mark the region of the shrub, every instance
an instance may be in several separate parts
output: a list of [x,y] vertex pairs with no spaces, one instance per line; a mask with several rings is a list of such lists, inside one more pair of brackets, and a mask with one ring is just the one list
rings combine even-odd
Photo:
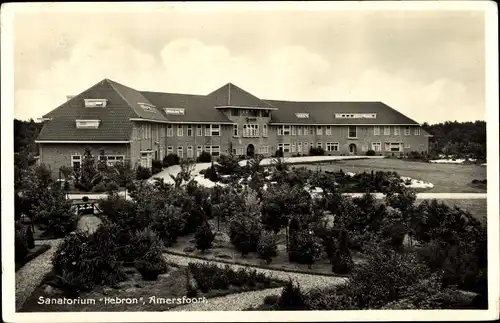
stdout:
[[250,252],[256,251],[259,242],[261,227],[259,220],[260,214],[260,206],[255,192],[251,191],[244,192],[245,196],[243,207],[234,215],[232,217],[229,224],[229,236],[231,242],[240,253],[244,256]]
[[198,228],[195,234],[196,244],[197,249],[201,250],[203,252],[208,249],[212,247],[212,244],[214,240],[215,236],[208,222],[206,222]]
[[46,229],[45,233],[50,236],[53,236],[57,238],[63,237],[68,233],[72,231],[76,228],[78,217],[72,209],[72,201],[67,199],[66,200],[65,192],[60,188],[55,186],[46,194],[40,197],[38,204],[34,206],[34,210],[36,211],[35,222],[44,226]]
[[284,155],[283,150],[278,149],[278,151],[277,149],[274,155],[274,157],[278,158],[282,158]]
[[24,260],[27,255],[29,250],[28,243],[27,239],[22,228],[16,228],[15,233],[15,261],[17,262],[21,262]]
[[116,195],[117,196],[109,196],[105,199],[99,200],[98,204],[101,211],[104,216],[111,221],[115,222],[123,218],[129,218],[135,215],[136,209],[136,205],[131,201],[125,199]]
[[269,305],[273,306],[274,305],[279,301],[280,297],[279,295],[269,295],[264,298],[263,302],[265,305]]
[[231,155],[221,155],[217,165],[216,169],[219,174],[229,175],[233,174],[237,174],[241,173],[242,169],[240,165],[239,166],[239,161],[235,156]]
[[418,262],[415,255],[407,253],[397,253],[389,249],[381,249],[377,248],[370,251],[370,257],[367,262],[359,264],[353,269],[348,289],[351,297],[358,309],[377,309],[392,301],[399,299],[407,295],[409,287],[414,285],[430,276],[429,272],[423,264]]
[[332,266],[332,272],[340,274],[347,274],[352,270],[353,264],[351,256],[348,245],[349,241],[348,234],[346,230],[341,230],[340,234],[336,248],[333,253],[331,260]]
[[314,156],[323,156],[325,153],[324,149],[320,147],[311,147],[309,151],[309,155]]
[[197,161],[197,162],[202,163],[207,163],[212,161],[212,157],[210,153],[208,152],[204,151],[198,156]]
[[276,235],[272,232],[268,231],[262,231],[257,248],[260,258],[265,260],[268,264],[271,263],[273,257],[277,256],[277,239]]
[[57,249],[52,259],[55,274],[59,277],[59,284],[76,294],[80,291],[85,290],[89,290],[97,285],[114,285],[125,277],[121,267],[115,255],[116,245],[112,239],[112,235],[108,227],[101,226],[92,234],[77,231],[72,233],[64,239],[63,243]]
[[213,182],[217,182],[220,179],[217,173],[217,171],[214,165],[212,165],[212,166],[206,169],[204,174],[204,178],[207,178]]
[[146,228],[146,229],[136,232],[133,238],[133,244],[135,253],[137,258],[141,257],[141,256],[146,254],[150,249],[155,248],[159,248],[163,245],[157,233],[150,228]]
[[31,249],[35,247],[35,242],[32,229],[31,230],[31,226],[27,226],[25,229],[25,233],[27,245],[28,249]]
[[151,171],[149,168],[138,166],[136,170],[136,179],[139,180],[144,180],[148,179],[152,176]]
[[178,237],[182,232],[184,228],[186,220],[182,215],[182,212],[180,208],[173,205],[167,204],[164,208],[160,209],[158,213],[154,215],[152,220],[151,227],[158,235],[163,242],[165,246],[169,247],[176,242]]
[[153,175],[158,173],[162,171],[163,165],[161,160],[153,160],[152,163],[152,173]]
[[[167,270],[167,265],[162,253],[162,244],[158,237],[155,237],[154,232],[146,231],[148,232],[144,232],[138,233],[138,235],[147,234],[149,242],[151,242],[147,251],[135,260],[134,264],[137,269],[145,280],[156,280],[159,274],[164,274]],[[141,240],[145,237],[140,237]]]
[[291,279],[283,289],[282,293],[276,305],[277,309],[282,310],[306,310],[304,299],[304,295],[303,295],[299,284],[295,285]]
[[303,229],[296,232],[290,232],[289,255],[289,261],[304,264],[312,265],[315,261],[321,254],[322,249],[321,242],[319,238],[315,237],[312,231],[308,229]]
[[366,153],[367,156],[375,156],[375,151],[373,150],[368,150]]
[[174,165],[178,165],[180,161],[180,160],[179,156],[173,153],[170,153],[163,158],[162,166],[166,168]]

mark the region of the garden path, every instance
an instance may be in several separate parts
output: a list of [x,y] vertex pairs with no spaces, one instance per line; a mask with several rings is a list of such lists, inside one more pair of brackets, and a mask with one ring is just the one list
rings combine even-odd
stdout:
[[[195,303],[181,306],[174,309],[176,311],[216,311],[242,310],[252,306],[257,306],[262,304],[264,298],[269,295],[280,295],[283,287],[269,289],[235,294],[210,299],[204,303]],[[269,277],[285,281],[291,279],[300,284],[301,289],[308,290],[318,287],[326,287],[341,284],[347,282],[347,278],[330,276],[324,276],[289,272],[251,267],[259,273],[262,273]],[[220,267],[224,267],[228,264],[211,260],[210,261],[187,257],[169,254],[164,254],[164,257],[170,262],[180,265],[186,266],[190,263],[204,263],[215,264]],[[233,264],[230,267],[235,270],[249,267]]]
[[[15,301],[16,311],[20,310],[26,300],[43,280],[44,276],[52,270],[52,264],[51,260],[54,253],[63,239],[55,239],[53,240],[36,240],[34,245],[50,245],[51,248],[42,254],[26,264],[15,273]],[[88,216],[83,216],[78,223],[78,228],[90,232],[95,231],[101,222],[99,218],[90,215]]]

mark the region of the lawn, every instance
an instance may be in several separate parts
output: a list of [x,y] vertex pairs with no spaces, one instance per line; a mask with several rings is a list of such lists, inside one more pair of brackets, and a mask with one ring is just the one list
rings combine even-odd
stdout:
[[426,182],[434,183],[434,187],[426,192],[445,193],[483,193],[487,190],[483,187],[474,187],[470,185],[473,179],[481,180],[486,179],[487,173],[486,167],[475,165],[435,164],[419,162],[412,162],[389,158],[384,159],[369,159],[357,160],[337,161],[315,165],[303,165],[306,167],[312,169],[319,167],[324,171],[337,171],[341,169],[345,172],[352,172],[357,173],[361,172],[382,171],[395,171],[401,176],[405,176]]
[[[220,223],[220,231],[217,232],[217,219],[211,219],[209,222],[213,231],[217,234],[214,242],[212,248],[203,253],[196,249],[194,235],[192,234],[183,237],[179,237],[177,243],[166,250],[178,253],[183,253],[209,260],[215,260],[259,267],[274,270],[283,270],[297,272],[328,275],[332,275],[332,266],[327,258],[316,261],[310,269],[308,265],[289,262],[288,257],[288,253],[286,250],[286,235],[283,229],[278,234],[277,247],[278,251],[278,255],[272,258],[271,264],[266,264],[266,262],[258,257],[258,254],[253,252],[244,257],[234,248],[226,234],[221,233],[227,231],[225,223]],[[356,252],[351,250],[353,260],[355,264],[364,261]]]

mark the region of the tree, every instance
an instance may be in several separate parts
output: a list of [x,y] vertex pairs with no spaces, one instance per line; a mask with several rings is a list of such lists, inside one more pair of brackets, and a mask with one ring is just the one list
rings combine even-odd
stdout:
[[261,225],[259,221],[260,215],[260,206],[255,191],[246,190],[244,192],[245,198],[244,205],[244,209],[240,210],[230,218],[229,229],[229,236],[231,242],[240,253],[244,256],[251,252],[256,252],[259,241],[261,229]]
[[270,264],[273,256],[274,258],[277,254],[277,239],[276,234],[271,231],[263,230],[259,239],[259,243],[257,249],[260,258],[266,261],[267,264]]
[[209,224],[206,220],[197,230],[195,234],[196,244],[197,249],[201,250],[204,253],[207,249],[211,248],[215,237]]
[[58,238],[63,237],[76,228],[77,220],[78,218],[72,208],[72,201],[67,199],[63,189],[57,185],[53,185],[46,195],[41,196],[37,204],[33,205],[33,211],[35,215],[35,222],[44,226],[47,234],[51,234]]
[[347,274],[352,270],[353,264],[349,248],[349,240],[347,231],[343,228],[340,233],[336,247],[334,251],[331,259],[332,267],[332,272],[340,274]]

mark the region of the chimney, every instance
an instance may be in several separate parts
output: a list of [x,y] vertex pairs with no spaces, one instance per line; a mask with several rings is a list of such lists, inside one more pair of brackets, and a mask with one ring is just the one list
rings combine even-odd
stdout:
[[68,101],[75,97],[75,95],[66,95],[66,97],[67,101]]

